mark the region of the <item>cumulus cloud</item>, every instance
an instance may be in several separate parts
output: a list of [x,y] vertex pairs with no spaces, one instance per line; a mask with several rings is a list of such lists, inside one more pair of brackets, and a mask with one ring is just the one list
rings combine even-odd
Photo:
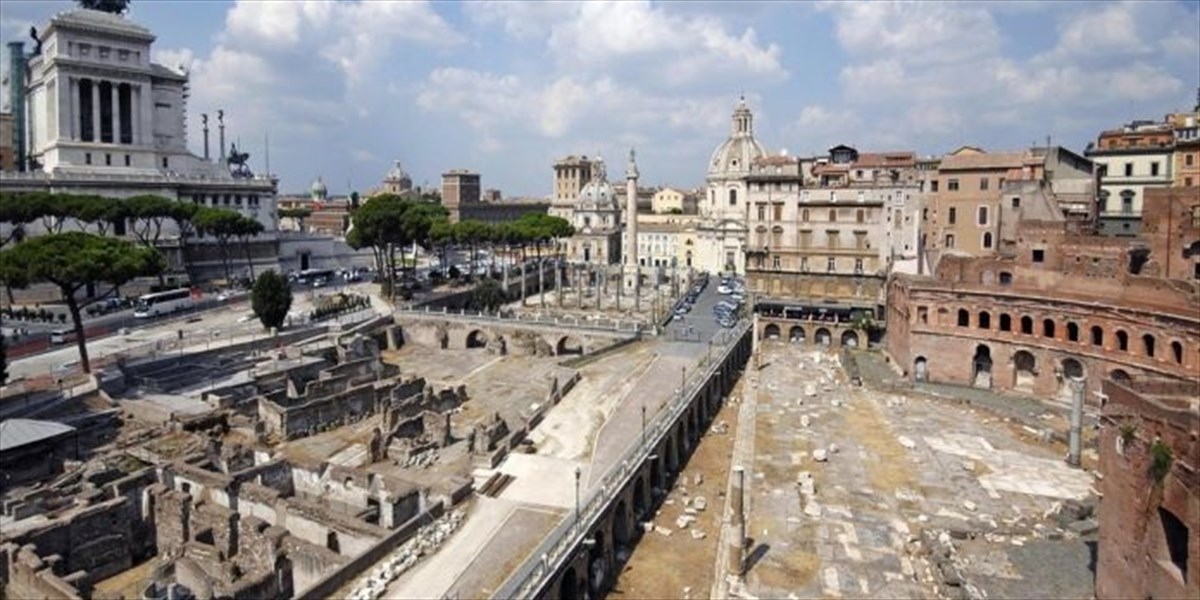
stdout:
[[431,73],[417,98],[418,107],[431,112],[449,112],[460,117],[479,133],[485,146],[496,148],[495,134],[502,131],[521,138],[531,131],[545,139],[557,139],[604,130],[616,136],[648,131],[661,134],[669,131],[712,132],[715,124],[722,124],[732,106],[728,99],[649,94],[617,83],[611,78],[586,79],[565,75],[546,81],[527,81],[519,77],[451,67],[438,69]]
[[789,75],[781,64],[782,50],[776,43],[761,43],[755,29],[747,27],[739,32],[731,29],[724,20],[709,14],[693,12],[672,12],[669,7],[639,0],[635,1],[573,2],[485,2],[479,7],[477,21],[488,24],[500,23],[509,35],[520,40],[546,38],[543,52],[563,70],[587,74],[603,74],[618,70],[642,85],[678,87],[702,84],[735,77],[751,77],[761,82],[781,81]]
[[[1040,50],[1016,31],[1003,29],[996,15],[1007,9],[989,4],[841,2],[820,5],[833,19],[838,43],[850,59],[839,71],[844,114],[864,115],[860,124],[872,143],[902,142],[943,151],[964,142],[980,143],[980,139],[1015,140],[1024,128],[1040,137],[1051,127],[1082,142],[1101,129],[1118,124],[1105,119],[1128,119],[1130,106],[1142,107],[1151,118],[1176,107],[1194,81],[1181,79],[1181,74],[1200,72],[1195,13],[1167,3],[1131,3],[1044,8],[1041,17],[1058,19],[1057,34]],[[820,107],[806,107],[794,121],[800,126],[818,127],[831,116]],[[1077,117],[1084,110],[1090,118]]]

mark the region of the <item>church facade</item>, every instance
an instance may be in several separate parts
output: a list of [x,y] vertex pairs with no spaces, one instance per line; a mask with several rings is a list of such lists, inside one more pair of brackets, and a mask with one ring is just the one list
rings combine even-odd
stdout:
[[698,245],[696,267],[713,272],[732,272],[744,275],[747,244],[748,194],[749,186],[747,181],[754,162],[768,155],[766,149],[753,135],[753,115],[742,98],[732,116],[730,136],[714,151],[708,164],[706,180],[706,197],[700,200],[701,223],[697,231]]

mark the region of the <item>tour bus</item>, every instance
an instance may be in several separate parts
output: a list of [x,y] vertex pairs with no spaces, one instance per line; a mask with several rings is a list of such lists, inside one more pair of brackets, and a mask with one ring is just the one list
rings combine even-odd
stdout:
[[143,295],[138,298],[134,314],[135,318],[147,318],[175,312],[191,307],[193,302],[191,290],[186,288],[179,289]]
[[335,277],[335,271],[331,269],[309,269],[298,272],[296,279],[297,283],[304,284],[311,284],[315,287],[322,287]]

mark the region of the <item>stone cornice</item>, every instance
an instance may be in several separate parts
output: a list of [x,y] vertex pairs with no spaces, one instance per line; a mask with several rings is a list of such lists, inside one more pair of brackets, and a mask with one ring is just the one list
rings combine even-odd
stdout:
[[[63,76],[86,77],[91,76],[127,78],[143,83],[149,83],[153,78],[157,77],[149,67],[143,68],[124,67],[117,65],[100,64],[68,58],[56,58],[51,60],[42,74],[43,79],[51,69],[57,70],[56,75]],[[182,79],[186,82],[186,76]]]

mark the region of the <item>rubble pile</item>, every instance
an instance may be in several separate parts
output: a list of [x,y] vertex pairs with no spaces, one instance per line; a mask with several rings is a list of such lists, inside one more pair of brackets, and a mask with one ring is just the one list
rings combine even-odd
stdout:
[[349,596],[353,600],[374,600],[381,597],[389,584],[415,565],[420,559],[435,552],[440,546],[461,524],[464,518],[464,511],[455,510],[420,528],[415,535],[375,567],[363,581],[354,587]]

